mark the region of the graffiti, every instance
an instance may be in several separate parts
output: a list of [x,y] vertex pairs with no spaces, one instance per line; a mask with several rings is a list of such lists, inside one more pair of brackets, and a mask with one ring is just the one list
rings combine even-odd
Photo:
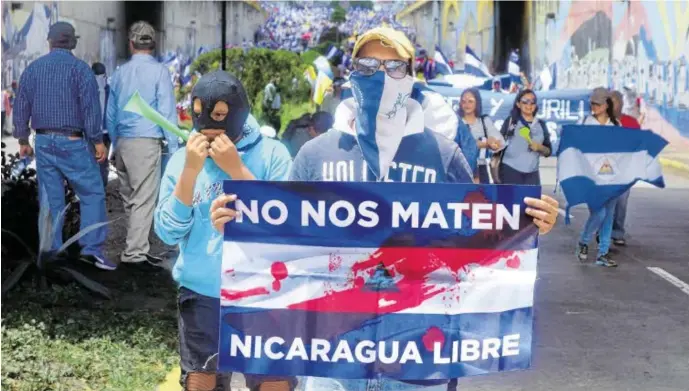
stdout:
[[[622,91],[624,86],[633,86],[650,110],[655,110],[664,122],[672,126],[676,132],[689,138],[689,2],[651,2],[633,1],[625,2],[562,0],[554,7],[555,21],[549,29],[553,34],[554,43],[550,43],[543,51],[533,53],[531,60],[534,68],[548,60],[555,70],[555,89],[607,87]],[[532,46],[537,46],[543,42],[544,37],[531,36]],[[542,17],[543,10],[539,10],[538,18]]]

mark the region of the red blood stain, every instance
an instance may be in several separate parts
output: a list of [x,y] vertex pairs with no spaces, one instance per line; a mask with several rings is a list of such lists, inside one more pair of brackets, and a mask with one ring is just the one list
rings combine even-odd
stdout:
[[516,269],[520,267],[520,262],[521,260],[519,255],[517,254],[513,254],[508,257],[508,258],[506,262],[506,267]]
[[445,337],[443,332],[438,327],[432,326],[426,332],[422,338],[423,346],[429,351],[433,351],[435,343],[439,341],[441,348],[445,341]]
[[341,267],[342,261],[342,257],[339,256],[334,254],[330,254],[329,257],[328,269],[331,273],[332,272],[336,270]]
[[275,291],[279,291],[281,288],[281,283],[280,281],[288,277],[288,272],[286,266],[283,262],[278,261],[271,264],[271,273],[274,279],[275,279],[272,284],[272,289]]
[[271,273],[274,279],[278,280],[279,281],[284,279],[288,277],[288,272],[286,266],[283,262],[277,261],[279,262],[274,262],[271,266]]
[[268,290],[262,287],[253,288],[248,290],[240,291],[233,290],[227,289],[221,289],[221,295],[222,299],[232,301],[258,295],[269,294]]
[[[290,305],[288,308],[325,312],[350,312],[378,314],[396,312],[416,307],[425,301],[445,291],[446,287],[438,287],[428,283],[428,275],[441,268],[447,268],[455,273],[468,264],[491,265],[513,252],[504,250],[486,249],[423,248],[382,248],[371,255],[368,259],[357,262],[351,268],[353,274],[349,279],[354,285],[343,291],[326,293],[325,296]],[[364,279],[360,274],[368,276],[370,269],[375,269],[382,264],[389,272],[393,267],[401,278],[396,278],[394,290],[379,291],[363,289]],[[386,302],[394,301],[395,304],[380,307],[381,298]]]

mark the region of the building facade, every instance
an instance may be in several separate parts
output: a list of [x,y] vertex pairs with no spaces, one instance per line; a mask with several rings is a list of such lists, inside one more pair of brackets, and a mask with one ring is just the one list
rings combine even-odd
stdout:
[[447,57],[455,62],[461,70],[463,66],[465,50],[468,45],[475,53],[481,57],[482,61],[490,66],[493,62],[495,35],[495,23],[494,4],[492,0],[450,0],[444,1],[418,0],[411,3],[396,15],[396,20],[405,25],[414,28],[417,32],[417,43],[428,50],[430,55],[433,56],[436,42]]

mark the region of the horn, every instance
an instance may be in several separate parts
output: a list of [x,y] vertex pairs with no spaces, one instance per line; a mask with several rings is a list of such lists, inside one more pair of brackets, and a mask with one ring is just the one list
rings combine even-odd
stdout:
[[180,138],[186,142],[189,137],[189,132],[179,128],[149,105],[141,96],[137,90],[135,92],[122,110],[137,114],[149,120],[169,132]]

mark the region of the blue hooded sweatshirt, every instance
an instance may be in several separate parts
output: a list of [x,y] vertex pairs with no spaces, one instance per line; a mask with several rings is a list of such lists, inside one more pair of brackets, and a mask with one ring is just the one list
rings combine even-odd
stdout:
[[[185,163],[186,148],[177,151],[170,159],[162,179],[159,195],[159,200],[154,215],[154,230],[162,241],[170,245],[179,245],[180,254],[174,266],[172,274],[174,279],[178,284],[199,294],[215,298],[220,296],[223,236],[214,229],[210,221],[210,207],[213,200],[223,193],[223,181],[232,179],[219,168],[211,158],[207,159],[196,180],[192,206],[185,205],[173,194],[177,181],[181,174]],[[250,114],[243,128],[243,138],[236,144],[244,164],[258,180],[281,181],[288,179],[291,164],[291,157],[286,147],[277,140],[262,137],[257,121]]]

